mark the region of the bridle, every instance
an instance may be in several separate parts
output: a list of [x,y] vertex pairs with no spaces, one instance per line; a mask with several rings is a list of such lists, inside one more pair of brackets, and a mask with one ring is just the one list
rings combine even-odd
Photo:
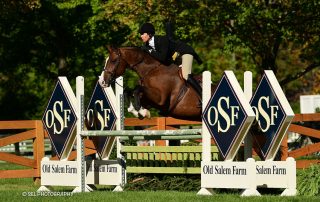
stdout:
[[138,65],[144,61],[144,58],[143,58],[139,61],[136,63],[132,65],[131,65],[123,58],[121,58],[121,53],[120,49],[117,49],[117,51],[115,51],[115,53],[117,56],[117,57],[113,71],[111,71],[106,68],[107,66],[108,61],[109,57],[106,60],[105,65],[103,69],[104,73],[109,74],[111,78],[109,82],[110,83],[114,82],[116,79],[115,75],[117,70],[118,70],[118,67],[119,69],[121,59],[125,61],[130,67],[128,68],[133,69]]
[[117,70],[119,67],[121,56],[120,50],[119,49],[116,53],[117,57],[118,56],[115,63],[115,67],[113,71],[111,71],[107,69],[106,70],[107,64],[109,58],[109,56],[106,60],[104,68],[103,67],[104,72],[110,75],[111,75],[110,83],[112,83],[116,78],[115,79],[115,74]]

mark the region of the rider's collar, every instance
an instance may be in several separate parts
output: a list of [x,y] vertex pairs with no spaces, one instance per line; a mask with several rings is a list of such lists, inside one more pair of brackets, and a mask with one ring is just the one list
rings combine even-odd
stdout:
[[154,50],[155,49],[154,36],[152,36],[150,40],[148,41],[150,48],[151,46]]

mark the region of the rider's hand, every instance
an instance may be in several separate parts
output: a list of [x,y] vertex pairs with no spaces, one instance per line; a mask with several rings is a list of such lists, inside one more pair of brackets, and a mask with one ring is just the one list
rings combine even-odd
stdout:
[[147,46],[142,46],[141,49],[146,52],[151,53],[152,49],[151,47]]

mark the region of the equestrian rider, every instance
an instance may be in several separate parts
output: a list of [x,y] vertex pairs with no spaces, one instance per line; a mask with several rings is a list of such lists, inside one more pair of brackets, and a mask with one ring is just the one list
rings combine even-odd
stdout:
[[142,40],[145,44],[141,48],[145,51],[151,54],[151,55],[165,65],[169,65],[173,63],[182,66],[182,75],[185,80],[195,89],[201,99],[202,92],[202,88],[198,83],[193,77],[191,73],[192,71],[192,64],[194,57],[199,64],[203,63],[199,57],[192,47],[180,41],[174,41],[171,37],[165,36],[155,35],[155,30],[154,26],[150,23],[146,23],[141,26],[139,31]]

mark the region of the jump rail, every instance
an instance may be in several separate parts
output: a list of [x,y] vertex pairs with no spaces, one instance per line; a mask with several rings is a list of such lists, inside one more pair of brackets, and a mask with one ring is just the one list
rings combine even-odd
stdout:
[[106,136],[106,132],[108,137],[109,136],[117,136],[119,137],[126,136],[130,137],[135,136],[163,136],[161,137],[169,136],[167,137],[174,136],[182,136],[182,137],[186,135],[199,135],[194,137],[199,138],[201,138],[201,129],[181,129],[179,130],[145,130],[139,131],[131,130],[111,131],[105,132],[107,131],[82,131],[81,134],[83,136]]
[[[126,161],[126,167],[127,173],[136,173],[171,174],[201,174],[201,168],[200,168],[202,156],[202,146],[151,146],[124,146],[121,150],[125,157]],[[219,154],[218,150],[216,146],[211,146],[212,156],[212,160],[219,160]]]
[[[127,173],[156,173],[179,174],[200,174],[200,166],[202,150],[202,146],[170,146],[166,147],[162,146],[144,147],[140,146],[121,146],[121,151],[127,161]],[[201,139],[201,129],[181,129],[177,130],[142,130],[138,131],[132,130],[110,131],[107,132],[110,137],[114,136],[119,137],[123,140],[131,139],[134,140],[168,140],[197,139]],[[106,131],[82,131],[80,135],[88,137],[106,136]],[[214,159],[218,159],[218,153],[217,148],[213,146],[212,150],[215,154],[212,155]]]

